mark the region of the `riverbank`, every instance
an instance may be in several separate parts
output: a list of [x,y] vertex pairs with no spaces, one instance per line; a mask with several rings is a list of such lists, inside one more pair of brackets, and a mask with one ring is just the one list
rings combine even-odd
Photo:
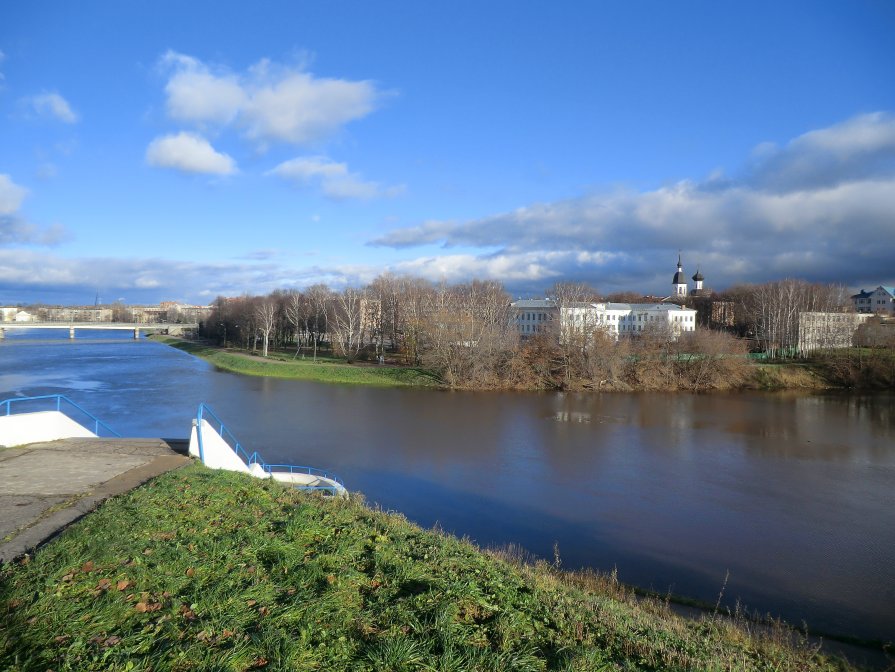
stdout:
[[433,373],[421,368],[389,366],[352,364],[320,358],[316,362],[308,358],[300,359],[281,353],[273,353],[267,358],[240,351],[221,348],[194,341],[189,341],[169,336],[157,335],[149,338],[201,358],[224,370],[240,374],[320,382],[387,387],[433,387],[439,384],[438,378]]
[[[333,383],[395,387],[437,387],[443,385],[436,373],[422,368],[359,363],[349,364],[337,359],[321,357],[315,362],[308,358],[297,359],[290,353],[273,352],[266,358],[235,349],[227,349],[205,343],[156,334],[149,338],[206,360],[223,370],[249,375]],[[849,387],[837,383],[823,364],[798,362],[771,363],[744,360],[739,375],[726,378],[713,391],[751,390],[776,391],[792,390],[816,391]],[[599,391],[642,391],[654,388],[615,381],[598,386]],[[583,391],[595,389],[593,385],[572,385],[567,391]],[[508,389],[545,389],[520,387],[516,385]]]
[[788,629],[706,617],[693,621],[676,616],[662,601],[635,597],[610,576],[562,573],[547,563],[525,564],[512,554],[484,553],[454,537],[421,529],[400,516],[371,510],[358,501],[326,500],[233,473],[211,471],[197,464],[163,476],[107,504],[68,530],[28,560],[3,567],[0,583],[0,668],[14,670],[236,669],[417,670],[617,670],[848,670],[850,666],[821,656]]

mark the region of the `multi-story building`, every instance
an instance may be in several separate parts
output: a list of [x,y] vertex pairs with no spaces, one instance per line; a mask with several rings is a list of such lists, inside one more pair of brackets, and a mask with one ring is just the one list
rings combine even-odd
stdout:
[[882,285],[869,292],[862,290],[857,294],[851,296],[856,312],[891,316],[895,315],[895,287],[887,287]]
[[854,343],[854,337],[859,327],[870,318],[871,314],[861,313],[815,312],[801,312],[799,316],[798,349],[801,354],[807,354],[814,351],[830,349],[851,347]]
[[557,302],[549,298],[547,299],[519,300],[511,304],[511,323],[515,325],[517,332],[523,340],[540,334],[557,333],[559,312]]
[[617,340],[621,336],[631,336],[640,335],[645,331],[660,329],[666,330],[674,338],[685,332],[695,331],[696,325],[696,310],[671,303],[573,303],[560,308],[553,299],[518,301],[512,304],[513,314],[512,319],[521,338],[526,339],[538,334],[554,334],[564,341],[576,334],[589,336],[599,329]]

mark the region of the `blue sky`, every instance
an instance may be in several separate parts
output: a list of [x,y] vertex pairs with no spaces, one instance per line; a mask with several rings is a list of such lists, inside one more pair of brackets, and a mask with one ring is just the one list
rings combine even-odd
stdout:
[[0,6],[0,302],[92,303],[97,291],[104,302],[209,301],[215,297],[326,283],[336,287],[366,283],[384,270],[452,282],[478,277],[502,280],[515,295],[537,295],[557,280],[586,280],[602,291],[668,292],[679,249],[689,276],[699,267],[711,287],[793,276],[861,288],[895,284],[895,9],[891,2],[450,2],[11,2]]

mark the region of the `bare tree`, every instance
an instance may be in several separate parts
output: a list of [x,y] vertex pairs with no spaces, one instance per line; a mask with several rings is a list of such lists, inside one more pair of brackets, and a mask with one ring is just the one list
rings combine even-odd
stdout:
[[263,340],[263,356],[268,357],[268,348],[271,334],[276,324],[277,312],[277,307],[275,302],[269,296],[256,305],[255,315],[257,322],[258,330],[261,332]]
[[313,359],[316,363],[319,343],[323,340],[328,328],[328,322],[327,315],[331,298],[333,293],[325,284],[316,284],[309,287],[305,293],[309,302],[310,314],[308,320],[308,325],[313,341]]
[[347,288],[340,293],[336,294],[332,301],[332,332],[334,344],[338,346],[341,352],[350,364],[364,346],[363,331],[363,318],[364,300],[366,295],[363,289]]

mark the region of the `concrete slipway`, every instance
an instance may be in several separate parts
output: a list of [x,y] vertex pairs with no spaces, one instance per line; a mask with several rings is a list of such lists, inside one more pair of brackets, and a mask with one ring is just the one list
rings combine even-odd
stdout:
[[189,463],[187,442],[149,439],[98,438],[94,436],[38,442],[12,448],[0,448],[0,563],[9,562],[31,551],[57,534],[69,524],[96,508],[105,499],[125,492],[156,476]]

